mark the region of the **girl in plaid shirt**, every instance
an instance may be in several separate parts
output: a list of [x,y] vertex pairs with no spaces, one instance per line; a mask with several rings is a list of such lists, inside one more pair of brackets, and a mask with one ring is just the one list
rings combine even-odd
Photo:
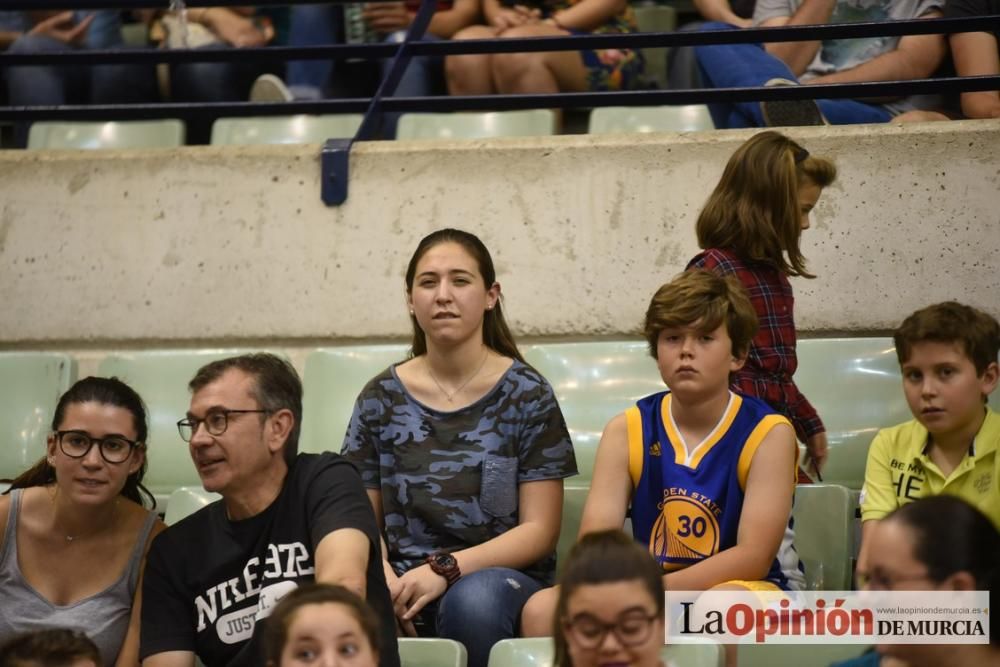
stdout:
[[[803,147],[778,132],[764,130],[745,142],[730,158],[721,179],[699,215],[696,228],[699,247],[704,250],[690,261],[687,268],[705,268],[722,275],[735,275],[747,290],[759,319],[759,329],[750,346],[747,362],[733,377],[732,387],[735,391],[760,398],[791,420],[799,439],[804,442],[817,475],[828,453],[825,427],[811,404],[795,385],[793,378],[797,365],[792,289],[788,277],[813,278],[798,247],[802,230],[810,228],[809,215],[824,189],[836,179],[836,166],[828,159],[811,155]],[[811,481],[800,469],[800,482]]]

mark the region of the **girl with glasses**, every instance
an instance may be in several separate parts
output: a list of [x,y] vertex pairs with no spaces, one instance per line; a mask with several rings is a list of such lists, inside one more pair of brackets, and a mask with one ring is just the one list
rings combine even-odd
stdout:
[[[869,544],[870,553],[865,570],[857,572],[859,586],[869,590],[910,591],[988,591],[994,607],[1000,590],[1000,532],[979,509],[955,496],[941,495],[922,499],[903,506],[876,525]],[[878,645],[877,652],[837,665],[841,667],[984,667],[1000,664],[1000,633],[991,628],[989,644],[918,645]]]
[[82,631],[99,647],[102,665],[137,665],[140,580],[146,552],[153,536],[165,527],[144,505],[144,497],[152,506],[156,503],[141,483],[146,467],[147,418],[144,404],[136,392],[116,378],[87,377],[73,385],[57,402],[44,458],[11,482],[11,488],[0,499],[0,626],[0,641],[27,631],[59,627]]
[[640,545],[620,531],[610,530],[586,534],[572,549],[561,578],[554,622],[555,667],[586,667],[613,664],[617,667],[663,667],[660,655],[664,642],[664,599],[661,568]]

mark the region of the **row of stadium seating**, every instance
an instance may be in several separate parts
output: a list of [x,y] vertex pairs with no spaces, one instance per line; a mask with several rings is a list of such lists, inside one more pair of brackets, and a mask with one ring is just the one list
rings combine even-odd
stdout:
[[[28,149],[161,148],[182,146],[185,142],[185,125],[175,118],[151,121],[89,122],[35,122],[29,132]],[[513,136],[541,136],[557,134],[556,113],[546,109],[499,112],[417,113],[403,114],[399,121],[396,138],[402,140],[446,139],[471,139]],[[211,145],[240,145],[320,143],[329,138],[349,138],[354,136],[363,118],[360,114],[306,115],[230,118],[220,118],[213,123]],[[589,134],[702,131],[714,129],[707,107],[702,105],[644,107],[606,107],[594,109],[590,115],[588,129]]]

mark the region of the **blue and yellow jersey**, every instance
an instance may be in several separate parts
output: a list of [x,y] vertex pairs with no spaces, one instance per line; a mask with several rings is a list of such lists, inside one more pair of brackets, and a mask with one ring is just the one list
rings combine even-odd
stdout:
[[[735,545],[745,494],[746,483],[754,454],[768,433],[778,424],[789,424],[787,418],[775,413],[764,401],[730,392],[729,403],[721,419],[704,441],[688,450],[670,414],[670,392],[661,392],[642,399],[626,411],[630,474],[633,486],[632,521],[634,537],[648,546],[650,552],[668,572],[685,568]],[[786,533],[775,559],[765,579],[786,590],[801,589],[804,583],[801,565],[792,545],[793,528],[790,516]],[[793,485],[796,472],[793,465],[789,471]]]

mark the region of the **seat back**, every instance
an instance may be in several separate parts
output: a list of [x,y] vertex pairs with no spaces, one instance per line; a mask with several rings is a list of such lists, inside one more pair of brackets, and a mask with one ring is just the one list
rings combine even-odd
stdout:
[[170,494],[167,504],[164,521],[168,526],[173,524],[217,500],[222,499],[219,494],[206,491],[200,487],[182,487],[175,490]]
[[28,149],[113,149],[136,148],[162,148],[183,146],[185,139],[185,128],[182,121],[174,119],[143,121],[79,122],[58,122],[40,121],[32,124],[29,131]]
[[187,443],[181,439],[175,423],[184,417],[190,405],[190,394],[187,385],[200,367],[212,361],[240,354],[246,350],[209,349],[205,350],[158,350],[111,354],[99,364],[99,374],[106,376],[117,376],[135,389],[145,401],[148,413],[149,431],[147,454],[148,466],[144,484],[156,497],[158,505],[165,502],[175,489],[186,486],[200,486],[200,479],[191,460]]
[[563,494],[562,518],[560,528],[560,533],[557,546],[557,566],[561,571],[576,540],[580,527],[584,505],[590,487],[573,484],[575,478],[571,478],[566,483]]
[[547,379],[553,388],[567,423],[574,445],[580,476],[571,479],[571,483],[590,486],[596,449],[605,426],[610,419],[642,397],[665,389],[654,360],[649,356],[646,344],[640,341],[613,341],[615,342],[557,343],[522,346],[522,351],[527,361]]
[[592,134],[615,133],[683,132],[711,130],[714,126],[707,106],[699,104],[641,107],[603,107],[594,109],[590,114],[588,132]]
[[795,533],[794,545],[805,567],[808,588],[818,590],[848,590],[852,588],[853,521],[855,504],[851,493],[846,487],[828,484],[807,484],[796,487],[793,514]]
[[[637,26],[640,32],[670,32],[675,30],[677,25],[677,12],[674,7],[662,4],[642,4],[633,6]],[[662,89],[667,89],[667,59],[668,47],[648,48],[642,49],[645,62],[645,72],[648,78],[656,82],[657,86]]]
[[368,381],[387,368],[390,364],[405,360],[408,348],[404,345],[374,345],[321,348],[311,353],[306,359],[304,373],[304,404],[303,425],[300,440],[300,451],[315,452],[329,451],[340,452],[356,399]]
[[0,423],[0,478],[14,478],[45,455],[46,436],[50,430],[52,417],[59,398],[76,379],[77,371],[76,362],[65,354],[26,352],[5,352],[0,354]]
[[466,667],[467,661],[467,652],[464,645],[454,640],[439,638],[398,638],[398,644],[401,667]]
[[903,395],[899,366],[891,338],[831,338],[800,340],[797,345],[798,367],[795,380],[802,393],[810,399],[825,424],[830,447],[828,460],[823,472],[823,482],[859,489],[863,483],[868,447],[879,429],[913,419]]
[[[491,650],[487,667],[554,667],[554,644],[551,637],[506,639],[496,643]],[[722,645],[707,639],[692,639],[662,647],[661,656],[665,663],[685,667],[722,667],[724,663],[724,651]]]
[[541,136],[556,134],[556,118],[553,111],[545,109],[494,112],[418,113],[402,114],[397,127],[396,139],[471,139],[516,136]]
[[353,138],[363,119],[362,114],[317,115],[306,115],[227,118],[219,118],[212,124],[211,145],[243,145],[321,143],[330,138]]

